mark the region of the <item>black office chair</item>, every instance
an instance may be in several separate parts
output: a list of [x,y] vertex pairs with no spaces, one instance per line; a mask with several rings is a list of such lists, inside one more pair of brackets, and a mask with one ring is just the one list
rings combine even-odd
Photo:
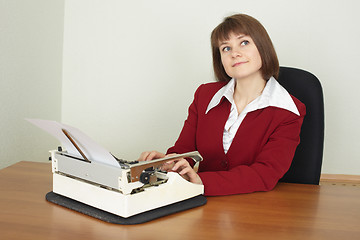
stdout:
[[290,168],[280,181],[283,182],[293,183],[314,184],[318,185],[320,178],[323,154],[324,132],[324,105],[322,88],[318,79],[312,74],[306,71],[294,68],[284,67],[280,67],[280,71],[278,81],[288,92],[306,105],[306,115],[303,122],[300,137],[300,143],[297,148]]

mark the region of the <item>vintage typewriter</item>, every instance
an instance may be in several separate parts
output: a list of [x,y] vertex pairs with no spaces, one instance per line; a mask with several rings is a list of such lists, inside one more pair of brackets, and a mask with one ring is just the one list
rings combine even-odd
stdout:
[[56,150],[50,151],[51,155],[53,179],[53,193],[69,198],[95,208],[126,218],[151,210],[159,208],[192,198],[204,194],[204,186],[200,184],[196,184],[189,182],[183,178],[177,173],[173,172],[165,172],[160,169],[164,163],[181,158],[189,158],[195,161],[195,167],[197,167],[202,158],[198,152],[191,152],[183,154],[172,155],[164,158],[148,161],[129,161],[117,158],[90,139],[90,138],[77,129],[54,121],[41,120],[35,119],[27,119],[27,120],[58,138],[66,150],[61,147]]

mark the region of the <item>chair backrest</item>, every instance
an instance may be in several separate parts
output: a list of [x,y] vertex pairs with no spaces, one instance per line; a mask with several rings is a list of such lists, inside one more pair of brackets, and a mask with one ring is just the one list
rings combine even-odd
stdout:
[[280,71],[278,81],[289,93],[305,104],[306,108],[306,115],[303,122],[300,137],[300,143],[297,148],[290,168],[280,181],[282,182],[312,184],[319,184],[323,154],[324,132],[324,104],[322,87],[318,79],[312,74],[306,71],[294,68],[284,67],[280,67]]

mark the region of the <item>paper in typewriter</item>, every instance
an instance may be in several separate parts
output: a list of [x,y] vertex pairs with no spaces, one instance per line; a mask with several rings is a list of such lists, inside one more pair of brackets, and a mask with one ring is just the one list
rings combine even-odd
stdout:
[[79,158],[83,158],[79,152],[65,135],[62,130],[66,130],[70,135],[71,137],[76,143],[81,150],[90,161],[100,162],[105,164],[119,167],[118,163],[110,153],[104,148],[98,144],[85,134],[78,129],[55,121],[36,119],[25,119],[28,121],[38,127],[44,130],[58,139],[61,143],[62,147],[66,149],[69,154],[74,155]]

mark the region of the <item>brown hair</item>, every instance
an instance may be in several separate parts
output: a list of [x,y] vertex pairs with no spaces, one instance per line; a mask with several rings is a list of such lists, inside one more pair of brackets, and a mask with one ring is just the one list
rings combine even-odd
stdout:
[[265,29],[259,21],[252,17],[244,14],[237,14],[225,18],[223,22],[214,29],[211,34],[211,41],[213,60],[213,65],[215,76],[218,81],[228,81],[232,78],[227,75],[221,61],[221,57],[219,49],[219,43],[224,40],[228,40],[231,33],[238,34],[244,34],[250,36],[253,40],[259,52],[262,61],[261,72],[264,79],[267,80],[272,76],[276,78],[278,77],[279,69],[279,64],[277,56],[274,47],[270,38]]

